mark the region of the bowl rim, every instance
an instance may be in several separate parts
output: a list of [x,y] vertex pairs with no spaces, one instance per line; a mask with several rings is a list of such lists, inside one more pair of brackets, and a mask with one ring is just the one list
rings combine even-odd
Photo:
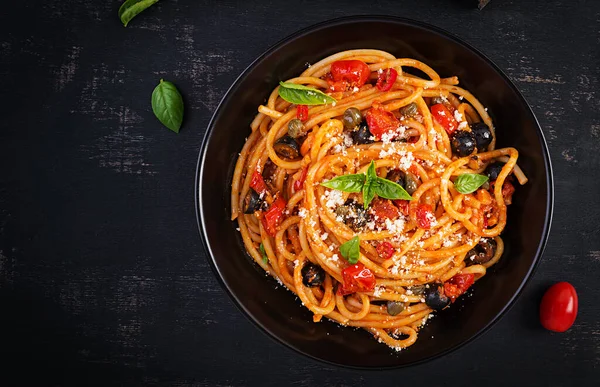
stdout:
[[[441,28],[431,24],[409,18],[384,15],[355,15],[331,19],[308,26],[297,31],[272,44],[247,66],[233,82],[224,94],[213,114],[209,122],[200,147],[195,176],[194,198],[197,224],[204,249],[211,268],[221,287],[225,289],[233,303],[251,323],[272,340],[306,357],[328,365],[360,370],[386,370],[395,369],[417,365],[439,358],[457,350],[479,338],[500,320],[514,305],[535,272],[545,249],[549,236],[553,216],[554,198],[553,170],[546,140],[542,129],[537,118],[530,105],[511,79],[487,56],[467,42],[453,34]],[[501,76],[515,93],[532,117],[536,127],[545,167],[547,196],[545,214],[545,220],[541,238],[532,263],[519,286],[510,299],[490,321],[469,338],[436,354],[408,363],[386,366],[359,366],[340,363],[324,359],[303,351],[271,332],[270,328],[260,323],[246,308],[238,296],[234,294],[222,277],[214,256],[209,246],[206,230],[206,221],[203,211],[201,179],[204,173],[204,164],[209,142],[215,123],[222,113],[222,107],[230,99],[231,93],[248,74],[268,55],[304,35],[320,29],[339,25],[350,24],[355,22],[380,22],[395,23],[417,27],[435,32],[456,43],[463,46],[481,58]]]

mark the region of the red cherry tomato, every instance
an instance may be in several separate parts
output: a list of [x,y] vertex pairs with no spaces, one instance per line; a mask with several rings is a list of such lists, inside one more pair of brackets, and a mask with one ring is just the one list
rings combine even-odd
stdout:
[[277,228],[281,223],[283,219],[283,211],[285,210],[286,204],[285,200],[281,197],[276,198],[269,208],[264,214],[261,220],[264,228],[271,237],[275,237],[277,232]]
[[457,274],[444,283],[444,294],[448,297],[450,297],[452,302],[453,302],[469,288],[474,282],[474,274]]
[[400,211],[403,215],[408,216],[409,214],[409,210],[410,202],[409,200],[397,199],[395,200],[393,200],[394,205],[399,208]]
[[351,294],[357,292],[365,292],[374,290],[376,282],[374,274],[361,263],[357,263],[342,270],[342,275],[343,281],[342,286],[338,287],[338,291],[343,295]]
[[358,60],[341,60],[333,62],[330,69],[331,77],[334,82],[343,81],[347,82],[348,86],[355,87],[360,87],[364,85],[368,79],[371,72],[368,66],[365,62]]
[[397,118],[390,112],[378,107],[374,107],[367,111],[365,117],[371,133],[379,140],[381,139],[382,135],[390,133],[395,131],[399,126],[399,122]]
[[299,179],[295,181],[293,187],[295,192],[300,191],[298,190],[302,189],[304,182],[306,178],[308,169],[308,165],[303,168]]
[[433,117],[446,131],[450,135],[458,128],[458,124],[456,120],[452,114],[449,110],[445,105],[440,103],[440,104],[431,105],[430,109]]
[[418,204],[416,211],[416,220],[418,227],[425,229],[430,229],[432,222],[436,219],[431,206],[427,204]]
[[397,78],[398,74],[396,70],[392,68],[389,68],[379,73],[378,78],[376,85],[377,89],[384,92],[390,90],[394,84]]
[[267,189],[266,185],[262,176],[261,173],[255,170],[253,173],[250,184],[250,187],[260,194],[266,191]]
[[391,200],[385,199],[377,198],[372,201],[371,206],[371,212],[374,216],[376,225],[385,225],[386,219],[393,221],[400,217],[400,212],[398,208],[392,204]]
[[395,251],[395,250],[394,246],[390,243],[386,241],[381,243],[377,246],[376,250],[379,256],[384,259],[390,259]]
[[306,121],[308,118],[308,106],[306,105],[297,105],[297,118],[302,121]]
[[550,287],[543,296],[540,306],[540,322],[546,329],[557,332],[563,332],[569,329],[573,324],[576,318],[578,310],[578,297],[575,289],[569,282],[559,282]]

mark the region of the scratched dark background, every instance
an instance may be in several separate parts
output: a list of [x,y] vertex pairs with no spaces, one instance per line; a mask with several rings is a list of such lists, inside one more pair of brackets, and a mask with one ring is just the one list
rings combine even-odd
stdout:
[[[274,385],[471,385],[496,386],[596,385],[600,372],[600,306],[597,288],[600,269],[599,206],[600,182],[600,1],[574,1],[494,0],[480,12],[473,1],[393,1],[329,2],[249,1],[163,0],[123,27],[116,16],[120,1],[29,0],[3,3],[0,18],[0,288],[0,385],[128,385],[219,386]],[[420,366],[385,372],[354,371],[324,365],[296,354],[262,335],[234,306],[214,278],[201,246],[195,219],[193,185],[197,156],[205,128],[221,97],[240,72],[267,47],[300,28],[335,17],[368,13],[397,15],[432,23],[454,33],[484,52],[514,80],[532,106],[542,126],[550,148],[556,183],[555,215],[550,240],[538,271],[515,306],[494,328],[469,345],[445,357]],[[559,279],[572,282],[580,294],[580,312],[573,329],[563,334],[550,334],[538,325],[537,308],[543,289]],[[184,126],[179,136],[162,127],[151,113],[150,95],[161,76],[178,84],[187,104]]]

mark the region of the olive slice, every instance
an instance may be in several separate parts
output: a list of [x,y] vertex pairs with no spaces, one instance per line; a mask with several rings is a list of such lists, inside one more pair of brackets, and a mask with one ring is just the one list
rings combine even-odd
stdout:
[[250,188],[250,189],[244,200],[245,204],[245,208],[246,208],[244,212],[246,214],[252,214],[256,211],[260,209],[261,206],[263,201],[260,196],[254,189]]
[[300,147],[297,141],[289,135],[285,135],[277,140],[274,145],[274,149],[277,155],[285,159],[291,160],[296,159],[300,156]]
[[365,121],[364,121],[360,123],[359,128],[358,130],[353,132],[352,135],[354,143],[359,144],[370,144],[374,142],[372,138],[373,136],[369,129],[369,127]]

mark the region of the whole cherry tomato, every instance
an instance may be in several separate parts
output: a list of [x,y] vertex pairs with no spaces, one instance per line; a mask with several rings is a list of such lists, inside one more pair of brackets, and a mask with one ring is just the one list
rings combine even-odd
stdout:
[[540,322],[546,329],[557,332],[563,332],[569,329],[573,324],[576,318],[578,310],[578,297],[575,289],[569,282],[559,282],[550,287],[543,296],[540,306]]

